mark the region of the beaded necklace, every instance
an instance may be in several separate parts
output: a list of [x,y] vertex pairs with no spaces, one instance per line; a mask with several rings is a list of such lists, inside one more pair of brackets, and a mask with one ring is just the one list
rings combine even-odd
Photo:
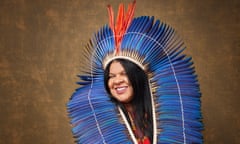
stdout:
[[133,132],[137,139],[138,143],[139,144],[149,144],[151,143],[148,137],[144,136],[144,134],[140,128],[135,125],[134,118],[134,114],[130,113],[129,111],[128,113],[130,120],[131,125]]

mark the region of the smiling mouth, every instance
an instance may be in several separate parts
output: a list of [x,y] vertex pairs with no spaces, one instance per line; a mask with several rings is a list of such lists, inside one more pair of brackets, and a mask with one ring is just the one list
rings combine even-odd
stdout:
[[117,94],[122,94],[126,92],[127,88],[127,86],[122,86],[124,87],[119,87],[115,88]]

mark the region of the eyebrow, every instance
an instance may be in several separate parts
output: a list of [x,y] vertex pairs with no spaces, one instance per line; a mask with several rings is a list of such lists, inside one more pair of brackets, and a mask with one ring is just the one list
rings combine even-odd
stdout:
[[[124,70],[120,71],[120,74],[127,73],[125,72],[127,71]],[[115,73],[110,73],[109,71],[109,75],[115,75]],[[117,72],[117,74],[118,74],[118,73]]]

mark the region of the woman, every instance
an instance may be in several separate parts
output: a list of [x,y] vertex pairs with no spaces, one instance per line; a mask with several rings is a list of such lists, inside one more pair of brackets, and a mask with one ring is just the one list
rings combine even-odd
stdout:
[[83,66],[85,75],[80,75],[81,80],[79,83],[81,86],[72,96],[67,106],[72,126],[72,130],[77,143],[82,144],[94,144],[99,143],[108,144],[142,144],[177,143],[182,144],[203,142],[201,132],[203,127],[202,123],[200,93],[199,86],[191,59],[182,53],[185,47],[183,42],[171,27],[151,17],[145,16],[133,18],[135,4],[135,0],[125,13],[123,5],[120,5],[116,24],[114,21],[112,8],[108,6],[109,14],[109,25],[106,25],[97,32],[91,40],[89,44],[85,49],[85,57],[89,63]]
[[106,67],[104,77],[105,87],[112,100],[124,113],[130,126],[133,131],[135,136],[139,143],[146,143],[152,141],[152,119],[151,96],[148,82],[148,78],[144,71],[139,67],[135,64],[127,60],[121,59],[114,60]]

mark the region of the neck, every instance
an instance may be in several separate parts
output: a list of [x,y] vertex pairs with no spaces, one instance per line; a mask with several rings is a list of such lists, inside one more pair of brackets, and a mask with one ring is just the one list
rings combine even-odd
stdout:
[[125,104],[124,105],[125,109],[126,107],[127,112],[133,113],[131,112],[133,112],[133,108],[132,104],[128,103],[127,103]]

